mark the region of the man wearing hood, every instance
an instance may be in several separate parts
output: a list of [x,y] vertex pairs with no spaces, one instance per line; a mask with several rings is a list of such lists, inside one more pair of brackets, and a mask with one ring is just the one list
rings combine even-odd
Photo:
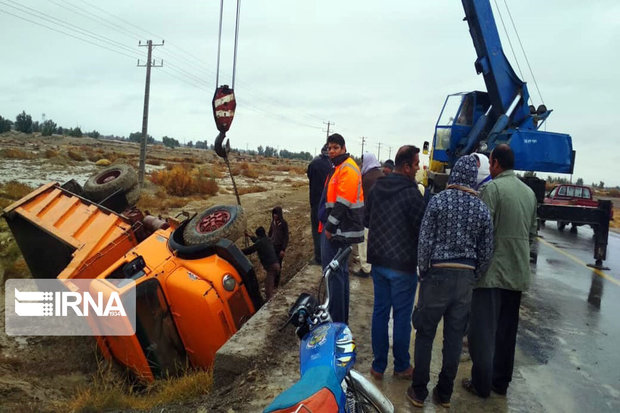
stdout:
[[307,171],[307,176],[309,180],[309,194],[311,223],[314,246],[314,259],[316,264],[321,264],[320,234],[318,230],[319,224],[318,213],[319,205],[326,179],[333,167],[328,155],[327,144],[322,147],[320,155],[314,158],[308,166]]
[[[339,249],[343,249],[350,245],[362,242],[364,238],[364,228],[363,224],[364,202],[360,170],[351,156],[347,153],[344,138],[338,133],[329,136],[327,140],[329,157],[334,167],[326,181],[322,196],[322,201],[319,206],[319,230],[322,234],[321,243],[322,266],[324,270],[336,255]],[[332,272],[328,280],[330,292],[330,298],[328,310],[334,322],[348,323],[349,303],[349,288],[348,265],[346,260],[337,271]]]
[[[367,200],[378,178],[384,176],[379,162],[376,158],[374,154],[368,152],[363,154],[362,159],[362,167],[361,171],[362,175],[362,186],[365,200],[366,198]],[[352,256],[352,263],[351,274],[365,278],[369,276],[371,271],[371,266],[367,261],[367,249],[368,229],[364,228],[364,242],[353,245]]]
[[[283,212],[281,206],[277,206],[272,209],[272,219],[268,233],[268,235],[272,242],[277,256],[279,260],[280,268],[282,268],[282,263],[289,240],[289,231],[287,222],[283,217]],[[280,272],[277,273],[274,284],[276,288],[279,286],[280,278]]]
[[368,241],[368,260],[372,265],[371,273],[374,287],[374,300],[371,333],[373,353],[373,360],[370,373],[376,379],[382,379],[388,363],[389,343],[389,333],[388,326],[391,310],[393,314],[393,337],[394,377],[410,379],[412,372],[409,349],[411,330],[411,317],[417,281],[416,276],[418,234],[425,205],[414,178],[419,168],[419,149],[408,145],[400,148],[397,153],[394,173],[378,178],[366,201],[365,224],[369,228]]
[[444,407],[448,408],[459,363],[463,337],[469,316],[473,285],[488,268],[493,252],[493,227],[489,210],[474,189],[478,172],[477,161],[474,156],[466,155],[458,159],[452,170],[446,190],[431,198],[422,221],[418,246],[418,260],[420,288],[413,316],[413,324],[416,329],[412,385],[407,389],[407,397],[414,406],[422,407],[428,393],[429,374],[433,341],[439,321],[444,319],[443,362],[437,385],[433,391],[433,400]]

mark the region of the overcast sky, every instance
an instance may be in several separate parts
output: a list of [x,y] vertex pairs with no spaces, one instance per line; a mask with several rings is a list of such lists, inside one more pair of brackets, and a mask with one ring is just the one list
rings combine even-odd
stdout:
[[[236,78],[237,112],[228,136],[233,147],[256,149],[258,145],[315,153],[324,143],[327,125],[344,136],[350,153],[361,154],[361,136],[367,137],[367,148],[384,160],[403,144],[422,146],[423,140],[431,140],[437,118],[448,93],[485,89],[483,80],[474,70],[475,53],[460,0],[411,1],[293,0],[242,0]],[[146,69],[135,65],[146,61],[146,48],[137,46],[139,41],[166,42],[153,50],[155,59],[163,59],[163,68],[152,68],[149,133],[157,139],[167,135],[182,142],[204,140],[212,143],[217,133],[211,113],[211,101],[215,88],[219,9],[220,1],[96,0],[0,0],[0,115],[13,120],[23,109],[39,122],[43,115],[64,127],[80,126],[83,130],[125,136],[141,130]],[[603,180],[608,185],[620,185],[620,155],[617,129],[620,91],[617,76],[620,59],[620,2],[614,0],[586,2],[579,0],[497,0],[507,25],[511,24],[504,3],[508,4],[546,106],[553,110],[546,130],[571,134],[577,154],[574,178],[582,177],[587,184]],[[231,84],[236,2],[226,0],[219,82]],[[542,102],[512,30],[509,34],[535,106]],[[519,72],[496,13],[506,55]]]

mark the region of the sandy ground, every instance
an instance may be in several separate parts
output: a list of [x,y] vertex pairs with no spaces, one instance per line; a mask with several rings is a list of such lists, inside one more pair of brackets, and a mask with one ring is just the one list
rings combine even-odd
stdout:
[[[53,403],[70,398],[79,388],[91,383],[98,370],[98,359],[95,342],[91,337],[9,337],[4,332],[4,269],[0,260],[0,335],[0,411],[53,411]],[[299,171],[281,171],[268,167],[277,161],[266,161],[265,173],[254,179],[238,176],[234,177],[239,187],[260,185],[268,191],[241,195],[241,203],[246,211],[248,230],[253,231],[259,224],[268,229],[271,219],[271,209],[278,204],[284,208],[284,218],[288,221],[291,239],[283,265],[282,282],[286,282],[306,264],[312,255],[312,238],[310,230],[307,177],[299,172],[306,166],[301,162],[295,162]],[[87,160],[79,162],[64,159],[60,162],[53,162],[39,156],[30,160],[1,159],[0,164],[0,182],[15,180],[35,186],[51,181],[63,182],[73,177],[82,185],[90,175],[99,169],[93,162]],[[139,151],[137,145],[120,144],[116,142],[103,142],[88,138],[77,139],[67,138],[46,139],[5,136],[0,136],[0,148],[21,148],[37,155],[50,148],[62,153],[71,148],[84,151],[88,148],[109,153],[113,151],[125,154],[134,162]],[[209,197],[192,197],[181,207],[168,209],[165,214],[172,217],[182,211],[197,212],[216,204],[236,204],[230,177],[226,174],[218,180],[220,194]],[[154,148],[154,156],[162,158],[174,156],[178,159],[196,155],[196,151]],[[0,224],[0,259],[4,248],[13,241],[4,220]],[[259,281],[264,280],[264,272],[256,257],[252,255],[251,260],[255,266]],[[212,152],[198,151],[207,162],[218,162]],[[253,160],[232,157],[231,164]],[[153,185],[149,184],[145,190],[153,192]]]

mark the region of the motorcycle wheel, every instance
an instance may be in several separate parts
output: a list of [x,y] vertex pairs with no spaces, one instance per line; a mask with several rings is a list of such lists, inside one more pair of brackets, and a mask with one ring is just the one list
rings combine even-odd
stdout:
[[394,408],[392,404],[381,392],[377,387],[355,370],[351,370],[346,379],[347,387],[347,404],[346,409],[347,413],[394,413]]

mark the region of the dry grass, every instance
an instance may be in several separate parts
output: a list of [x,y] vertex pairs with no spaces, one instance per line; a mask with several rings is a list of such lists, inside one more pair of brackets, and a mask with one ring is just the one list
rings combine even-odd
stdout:
[[52,158],[57,157],[59,154],[59,152],[55,150],[51,149],[47,149],[44,153],[45,158],[49,159]]
[[69,149],[67,153],[67,156],[72,160],[80,162],[85,160],[86,159],[83,155],[78,152],[78,150],[73,149]]
[[[20,278],[31,278],[31,274],[29,269],[23,257],[21,256],[13,260],[7,259],[7,263],[5,268],[4,277],[5,280],[11,278],[11,279]],[[22,254],[16,244],[11,244],[16,250],[16,254]],[[9,250],[9,254],[11,253]]]
[[609,190],[607,195],[611,197],[620,197],[620,190],[614,188]]
[[253,186],[238,188],[238,191],[239,195],[242,195],[251,193],[264,192],[268,190],[267,188],[261,186],[255,185]]
[[152,182],[163,187],[168,195],[179,196],[186,196],[195,194],[206,195],[213,195],[217,193],[219,189],[217,182],[213,179],[199,175],[199,171],[191,169],[186,165],[175,165],[168,169],[152,172],[149,178]]
[[14,148],[6,148],[1,150],[0,151],[0,156],[5,158],[12,159],[33,159],[36,157],[32,152],[28,152],[20,149]]
[[0,185],[0,198],[4,198],[10,200],[16,200],[20,199],[34,190],[34,188],[22,183],[13,180]]
[[189,371],[182,377],[158,380],[141,390],[137,390],[115,372],[108,363],[99,362],[99,367],[96,375],[91,385],[83,389],[72,399],[54,406],[60,411],[89,412],[95,412],[111,410],[150,410],[163,405],[185,403],[208,393],[213,385],[213,377],[211,371]]

